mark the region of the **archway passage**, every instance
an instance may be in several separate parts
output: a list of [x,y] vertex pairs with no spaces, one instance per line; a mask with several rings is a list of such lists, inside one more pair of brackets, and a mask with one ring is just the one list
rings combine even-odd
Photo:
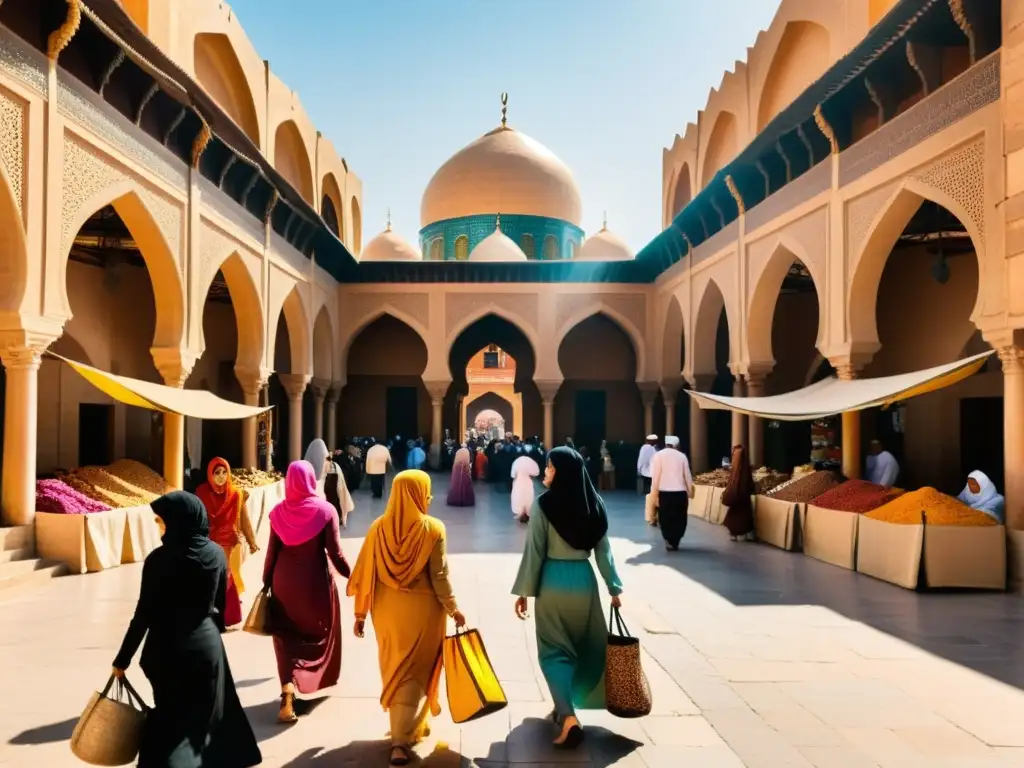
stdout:
[[[464,429],[465,409],[459,407],[459,400],[469,401],[473,383],[470,379],[474,373],[487,373],[487,381],[495,380],[500,370],[502,379],[501,394],[514,402],[517,397],[521,402],[522,437],[539,436],[543,430],[543,413],[540,395],[533,380],[536,364],[536,357],[532,346],[526,335],[514,324],[494,314],[488,314],[465,328],[454,341],[449,351],[449,366],[453,382],[444,400],[443,419],[444,427],[457,436]],[[484,384],[484,392],[494,388],[493,383]],[[470,366],[475,357],[478,366]]]
[[[667,394],[671,401],[659,400],[660,407],[656,409],[653,424],[654,433],[660,436],[671,434],[679,437],[681,449],[690,457],[690,397],[684,393],[682,372],[686,359],[686,344],[683,314],[679,300],[674,296],[670,298],[662,341],[662,364],[661,379],[663,387],[674,387],[674,391],[662,392],[663,396]],[[664,412],[665,419],[660,418]]]
[[[700,389],[719,395],[730,396],[734,394],[734,377],[729,367],[731,355],[729,321],[723,294],[713,279],[704,289],[695,316],[692,337],[692,369]],[[698,422],[694,427],[697,438],[707,440],[703,445],[692,446],[695,466],[700,470],[719,466],[723,457],[729,457],[733,443],[732,414],[723,410],[700,410],[700,417],[707,425],[703,430]]]
[[[885,243],[874,240],[864,252],[851,286],[851,328],[868,328],[865,312],[872,311],[880,348],[862,375],[869,377],[896,375],[958,360],[978,333],[972,319],[979,291],[979,258],[965,225],[946,208],[930,201],[905,208],[898,196],[875,230],[896,229],[898,237]],[[896,456],[902,468],[898,481],[904,487],[932,486],[955,494],[963,487],[966,470],[983,469],[1002,490],[1003,466],[1002,378],[997,370],[990,370],[958,384],[889,409],[864,411],[861,422],[863,444],[876,437]],[[871,302],[862,301],[872,287],[870,278],[880,272]]]
[[456,437],[460,440],[464,439],[468,430],[475,425],[471,414],[491,407],[503,415],[504,430],[521,437],[523,428],[522,409],[522,396],[516,389],[517,366],[514,357],[493,343],[475,354],[465,366],[467,389],[464,399],[465,412],[460,414],[460,427]]
[[503,438],[506,433],[515,431],[513,426],[514,416],[513,404],[495,393],[486,393],[472,402],[467,401],[465,417],[468,427],[476,430],[479,435],[497,439]]
[[[274,454],[274,465],[279,468],[286,467],[289,461],[300,458],[307,441],[305,427],[309,420],[308,413],[312,406],[312,394],[310,388],[302,385],[302,379],[296,381],[294,377],[304,377],[307,384],[311,370],[310,353],[309,324],[306,311],[296,285],[286,298],[276,322],[274,349],[274,374],[270,379],[268,386],[269,404],[274,406],[272,413],[272,438]],[[297,393],[298,405],[294,405],[289,392],[289,387]],[[294,432],[292,426],[297,420],[298,426]],[[298,450],[293,447],[292,442],[298,442]]]
[[[258,117],[251,90],[240,62],[227,35],[220,33],[199,33],[194,38],[194,70],[198,81],[209,94],[229,115],[258,148],[262,146]],[[137,4],[142,0],[132,0]]]
[[382,441],[400,434],[404,440],[430,434],[431,405],[430,394],[423,385],[422,375],[427,363],[427,348],[419,334],[410,326],[386,313],[362,329],[349,346],[346,360],[347,382],[341,399],[340,414],[341,434],[350,437],[372,436]]

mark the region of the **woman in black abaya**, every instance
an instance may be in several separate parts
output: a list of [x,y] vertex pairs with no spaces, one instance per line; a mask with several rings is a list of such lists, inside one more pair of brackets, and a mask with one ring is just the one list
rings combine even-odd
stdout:
[[140,664],[153,689],[154,707],[146,721],[138,763],[139,768],[249,768],[263,761],[256,740],[237,696],[221,637],[227,580],[226,561],[222,548],[208,538],[208,517],[201,500],[188,492],[172,492],[152,502],[152,509],[164,524],[163,544],[145,560],[139,601],[114,665],[114,675],[122,676],[145,637]]

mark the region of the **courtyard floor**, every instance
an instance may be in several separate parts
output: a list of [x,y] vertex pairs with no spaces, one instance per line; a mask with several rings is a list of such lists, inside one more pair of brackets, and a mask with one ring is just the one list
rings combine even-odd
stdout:
[[[724,529],[692,518],[680,552],[666,553],[657,531],[644,524],[641,498],[625,492],[607,495],[614,552],[624,584],[623,615],[641,641],[654,697],[654,713],[638,721],[619,720],[603,712],[581,713],[589,739],[576,754],[558,754],[549,747],[549,697],[536,662],[532,623],[516,620],[510,593],[525,529],[512,520],[506,495],[478,485],[478,505],[469,511],[445,508],[445,482],[436,478],[434,512],[447,523],[452,577],[460,603],[471,625],[479,628],[510,700],[507,710],[459,727],[442,714],[420,752],[426,766],[556,765],[633,766],[882,768],[1024,766],[1024,600],[1010,595],[975,593],[917,594],[793,554],[752,543],[730,543]],[[141,567],[126,566],[104,573],[58,579],[42,587],[0,598],[0,766],[75,766],[66,741],[90,693],[104,682],[137,598]],[[262,746],[265,766],[299,768],[387,765],[386,716],[380,709],[375,642],[351,637],[351,602],[345,598],[342,684],[305,704],[307,714],[292,728],[276,726],[278,687],[271,641],[235,631],[224,636],[241,699]],[[364,530],[384,506],[360,491],[343,546],[353,562]],[[262,566],[258,556],[246,563],[252,599]],[[148,696],[145,678],[135,665],[128,676]]]

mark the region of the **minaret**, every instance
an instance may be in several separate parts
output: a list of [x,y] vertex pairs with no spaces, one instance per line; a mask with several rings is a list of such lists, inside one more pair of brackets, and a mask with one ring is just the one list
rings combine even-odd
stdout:
[[385,232],[391,232],[392,228],[391,213],[390,207],[388,207],[387,212],[386,228]]
[[502,111],[501,126],[503,129],[507,128],[507,115],[508,93],[504,91],[501,95]]

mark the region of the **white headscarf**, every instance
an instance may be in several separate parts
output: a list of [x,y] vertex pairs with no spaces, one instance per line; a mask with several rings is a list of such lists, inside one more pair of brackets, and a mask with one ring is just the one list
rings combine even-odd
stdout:
[[993,517],[1001,523],[1004,523],[1004,514],[1005,500],[1003,495],[999,494],[995,486],[985,473],[980,471],[972,471],[968,477],[975,480],[979,486],[979,493],[973,493],[967,484],[958,498],[972,508],[983,512]]
[[318,483],[324,476],[326,467],[325,462],[329,455],[329,451],[325,443],[322,439],[318,438],[313,440],[307,449],[304,459],[312,465]]

